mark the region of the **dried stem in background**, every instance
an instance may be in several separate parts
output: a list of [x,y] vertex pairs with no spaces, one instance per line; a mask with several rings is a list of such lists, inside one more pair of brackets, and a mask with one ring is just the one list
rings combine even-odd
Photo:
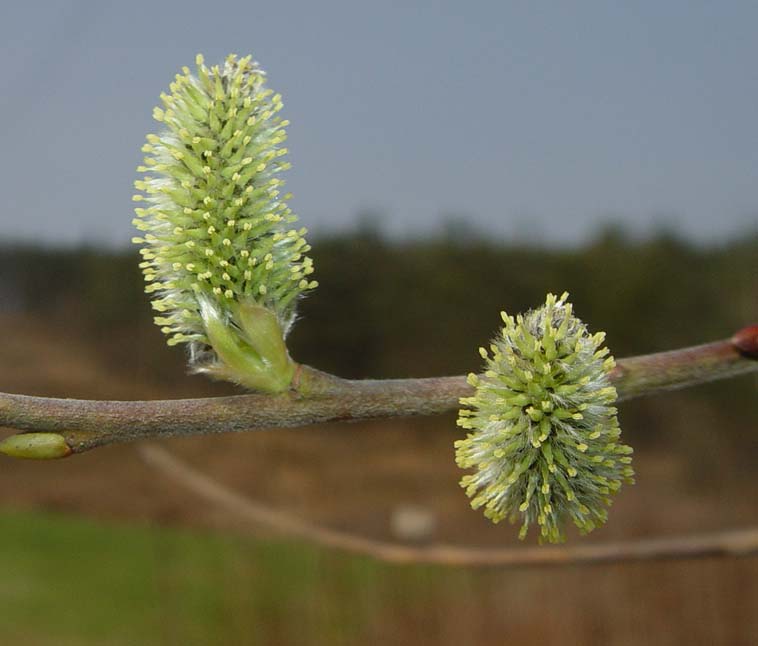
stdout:
[[562,547],[543,546],[539,547],[492,549],[464,547],[436,544],[421,547],[376,540],[311,524],[287,513],[270,509],[225,486],[187,464],[163,448],[147,444],[138,450],[146,463],[207,503],[252,526],[263,527],[288,536],[303,539],[319,545],[396,564],[431,564],[448,566],[499,567],[565,565],[616,563],[633,561],[731,556],[745,556],[758,553],[758,528],[724,531],[708,534]]

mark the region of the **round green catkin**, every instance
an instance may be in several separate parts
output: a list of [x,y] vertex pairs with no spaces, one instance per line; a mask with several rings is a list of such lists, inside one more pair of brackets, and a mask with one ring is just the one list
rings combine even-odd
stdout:
[[540,541],[559,542],[565,539],[564,526],[571,521],[585,534],[605,522],[612,495],[626,482],[632,483],[631,448],[621,443],[615,403],[618,394],[608,378],[615,362],[603,345],[604,333],[590,334],[584,324],[574,316],[566,293],[559,298],[549,293],[545,305],[515,318],[502,313],[504,327],[488,349],[479,348],[487,366],[484,375],[469,375],[469,383],[476,388],[474,396],[461,399],[458,424],[469,432],[466,438],[455,442],[457,465],[474,471],[460,480],[475,509],[483,506],[485,515],[496,523],[507,517],[512,522],[521,521],[520,537],[524,539],[530,525],[538,524]]

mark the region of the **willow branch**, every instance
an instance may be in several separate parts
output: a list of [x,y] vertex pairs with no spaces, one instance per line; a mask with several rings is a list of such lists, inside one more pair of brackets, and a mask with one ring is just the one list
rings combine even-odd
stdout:
[[322,546],[393,563],[418,563],[450,566],[499,567],[615,563],[632,561],[730,556],[745,556],[758,553],[758,528],[725,531],[709,534],[561,547],[543,546],[539,547],[488,549],[435,544],[419,547],[399,543],[376,540],[312,524],[284,512],[273,510],[242,495],[189,465],[164,449],[149,445],[140,448],[140,454],[147,463],[175,482],[207,503],[250,526],[262,527],[290,537],[303,539]]
[[[256,395],[178,400],[132,401],[103,401],[47,398],[0,393],[0,425],[24,431],[57,433],[65,439],[66,453],[78,453],[104,445],[152,438],[234,432],[276,427],[295,427],[342,420],[362,420],[402,416],[438,414],[458,408],[460,398],[472,394],[464,376],[416,379],[378,380],[347,380],[300,365],[290,391],[277,395]],[[667,352],[621,359],[611,375],[621,400],[758,371],[758,325],[741,330],[728,340]]]

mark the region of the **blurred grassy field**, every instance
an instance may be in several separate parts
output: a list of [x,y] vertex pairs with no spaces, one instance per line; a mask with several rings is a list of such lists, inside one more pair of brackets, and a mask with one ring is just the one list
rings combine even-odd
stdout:
[[353,605],[341,610],[340,595],[349,593],[352,599],[375,580],[379,569],[368,561],[328,559],[309,547],[146,526],[108,525],[59,515],[5,511],[0,517],[0,568],[2,572],[0,628],[3,644],[78,645],[186,644],[353,643],[372,608]]
[[[50,464],[3,460],[0,478],[0,644],[118,644],[504,644],[753,644],[758,633],[758,558],[575,568],[496,570],[395,567],[266,536],[197,501],[141,462],[132,446],[116,446]],[[499,309],[517,312],[543,300],[545,291],[571,289],[580,316],[596,329],[605,329],[616,356],[659,350],[720,338],[758,319],[758,236],[713,249],[693,248],[669,236],[635,244],[611,231],[586,248],[575,250],[499,248],[474,238],[394,245],[369,232],[320,242],[314,250],[321,289],[302,305],[302,318],[291,338],[294,358],[345,376],[370,377],[462,373],[479,367],[477,349],[497,325]],[[392,521],[399,508],[415,507],[433,520],[427,540],[467,545],[518,546],[511,526],[493,526],[468,507],[452,457],[452,442],[460,435],[451,416],[174,440],[163,445],[215,478],[260,502],[330,527],[400,541]],[[0,391],[57,396],[126,399],[199,396],[236,392],[232,387],[185,375],[182,352],[168,348],[153,325],[133,254],[0,248]],[[622,489],[606,526],[583,541],[609,541],[758,524],[758,402],[755,376],[623,404],[620,413],[625,440],[634,446],[638,485]]]
[[754,602],[758,593],[757,561],[710,561],[575,568],[489,571],[412,566],[392,567],[361,558],[348,557],[305,545],[143,525],[106,524],[47,513],[9,512],[0,513],[0,632],[2,643],[35,646],[94,646],[244,644],[445,644],[478,645],[547,643],[556,644],[751,644],[758,628]]

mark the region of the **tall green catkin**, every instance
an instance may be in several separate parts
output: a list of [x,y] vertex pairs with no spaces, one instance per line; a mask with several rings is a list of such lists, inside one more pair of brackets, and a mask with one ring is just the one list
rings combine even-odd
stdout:
[[132,241],[142,246],[142,268],[158,323],[171,345],[187,343],[193,369],[258,390],[276,392],[288,387],[294,368],[283,341],[294,320],[297,298],[318,285],[310,277],[314,268],[304,236],[307,230],[292,227],[297,219],[288,206],[289,194],[282,194],[281,172],[290,167],[284,159],[287,121],[277,116],[282,107],[281,97],[266,87],[266,75],[250,57],[229,56],[222,66],[206,67],[200,54],[195,75],[186,66],[161,97],[163,107],[154,108],[154,118],[165,127],[160,133],[147,135],[144,164],[137,169],[145,176],[134,183],[139,192],[133,200],[145,205],[135,209],[134,225],[144,234]]

